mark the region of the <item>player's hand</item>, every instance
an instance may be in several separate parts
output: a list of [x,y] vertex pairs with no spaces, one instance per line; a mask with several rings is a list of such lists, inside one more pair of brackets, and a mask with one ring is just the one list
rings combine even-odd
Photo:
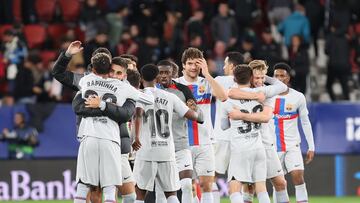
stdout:
[[132,145],[134,151],[138,151],[141,147],[141,144],[139,138],[135,138],[135,140],[133,144]]
[[99,96],[95,95],[91,95],[93,96],[89,96],[86,100],[85,103],[85,107],[90,108],[99,108],[101,100]]
[[305,164],[309,164],[313,159],[315,154],[314,151],[310,151],[310,149],[307,153],[306,159],[305,160]]
[[245,114],[241,112],[238,108],[234,107],[233,110],[228,113],[228,117],[233,120],[242,120],[243,118],[243,114]]
[[190,99],[186,101],[186,104],[191,110],[196,111],[197,109],[197,105],[195,101],[192,99]]
[[266,99],[266,95],[262,92],[257,92],[256,95],[257,100],[256,98],[256,100],[260,103],[264,103]]
[[83,49],[84,48],[80,45],[82,44],[81,41],[73,41],[75,42],[71,42],[71,44],[69,46],[66,51],[66,55],[71,55],[71,56],[76,54],[82,51]]
[[204,77],[206,77],[211,76],[209,72],[208,66],[206,60],[203,58],[196,60],[196,66],[200,67],[201,70]]

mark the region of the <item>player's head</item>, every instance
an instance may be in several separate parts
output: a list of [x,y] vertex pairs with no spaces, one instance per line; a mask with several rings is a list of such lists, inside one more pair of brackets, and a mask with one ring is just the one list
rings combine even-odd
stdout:
[[171,61],[168,62],[170,62],[173,69],[172,74],[172,78],[178,78],[179,76],[179,67],[175,62]]
[[273,70],[274,68],[274,77],[281,81],[282,82],[287,85],[289,85],[290,80],[291,76],[290,77],[291,72],[291,68],[288,64],[284,63],[281,62],[274,65]]
[[111,69],[109,75],[111,78],[115,78],[121,80],[125,80],[127,76],[127,69],[128,65],[126,61],[126,59],[119,57],[114,57],[112,60],[111,65]]
[[153,86],[155,85],[157,76],[158,76],[159,72],[159,70],[156,65],[152,64],[145,64],[141,69],[141,74],[143,81],[144,87]]
[[[94,51],[92,53],[92,57],[98,53],[102,53],[107,54],[110,58],[110,59],[112,58],[112,54],[111,53],[107,48],[103,47],[100,47],[98,48]],[[92,71],[92,66],[93,68],[92,64],[89,64],[87,68],[88,71]]]
[[158,82],[159,83],[165,87],[167,87],[171,84],[173,73],[173,68],[172,63],[168,60],[162,60],[157,64],[158,70],[159,68]]
[[121,55],[120,56],[120,57],[130,60],[130,63],[128,63],[128,69],[130,69],[137,70],[137,66],[138,58],[136,56],[129,54],[123,54]]
[[188,48],[183,52],[181,60],[183,67],[183,74],[187,76],[194,79],[197,78],[200,73],[200,66],[199,68],[196,64],[196,61],[203,58],[203,54],[200,50],[196,48],[191,47],[189,48]]
[[245,64],[239,64],[241,65],[237,65],[234,70],[234,81],[239,85],[250,85],[250,83],[252,76],[252,70],[249,65]]
[[223,66],[224,71],[224,75],[233,75],[233,70],[237,64],[238,65],[239,65],[244,63],[244,59],[243,55],[239,52],[229,52],[225,55],[227,55],[224,61],[224,68]]
[[251,82],[254,87],[260,87],[264,85],[265,81],[265,77],[267,73],[268,69],[268,67],[265,61],[263,60],[254,60],[250,62],[249,65],[251,68],[253,73],[252,82]]
[[126,74],[127,72],[127,79],[130,84],[131,85],[137,89],[141,88],[140,87],[140,83],[141,79],[140,73],[137,70],[127,69]]
[[93,72],[96,74],[107,74],[110,72],[111,66],[111,59],[108,54],[102,53],[98,53],[93,56],[92,55],[91,61]]

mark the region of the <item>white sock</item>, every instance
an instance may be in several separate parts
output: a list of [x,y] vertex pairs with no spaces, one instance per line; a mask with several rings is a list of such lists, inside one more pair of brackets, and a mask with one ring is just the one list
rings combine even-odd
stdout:
[[84,184],[80,183],[77,184],[76,193],[74,199],[74,203],[86,203],[86,198],[89,191],[89,187]]
[[134,192],[126,195],[122,195],[122,203],[134,203],[136,199],[136,193]]
[[242,194],[244,203],[252,203],[253,201],[253,196],[255,195],[246,192],[242,192],[244,193]]
[[200,201],[198,197],[196,195],[194,198],[193,196],[193,200],[192,203],[200,203]]
[[299,202],[305,203],[308,202],[308,196],[306,187],[305,183],[301,185],[296,185],[295,188],[296,201]]
[[214,203],[220,203],[220,194],[219,189],[216,183],[214,182],[213,181],[212,187],[212,191],[213,195]]
[[192,179],[190,178],[183,178],[185,179],[181,179],[180,182],[181,186],[182,194],[181,202],[183,203],[188,202],[188,203],[192,203],[193,196],[192,191]]
[[276,191],[275,187],[273,187],[273,191],[272,195],[273,199],[273,203],[277,203]]
[[176,195],[172,195],[173,196],[169,196],[167,199],[167,203],[179,203],[179,201]]
[[135,200],[135,203],[144,203],[144,200]]
[[213,195],[212,192],[206,192],[202,193],[201,203],[214,203]]
[[289,203],[289,197],[287,191],[288,190],[283,190],[281,191],[275,191],[275,195],[277,200],[277,203]]
[[230,199],[231,203],[244,203],[244,200],[242,194],[239,192],[234,192],[236,193],[232,193],[230,196]]
[[270,199],[269,196],[267,192],[261,192],[257,194],[257,195],[259,202],[260,203],[270,203]]
[[107,186],[103,188],[104,203],[115,203],[116,201],[116,187],[114,186]]

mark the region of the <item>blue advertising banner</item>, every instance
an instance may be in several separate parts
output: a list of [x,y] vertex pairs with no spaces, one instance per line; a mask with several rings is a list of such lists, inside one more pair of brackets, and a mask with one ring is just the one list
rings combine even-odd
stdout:
[[[333,104],[313,103],[308,105],[314,136],[316,151],[317,154],[360,154],[360,104],[349,103]],[[76,139],[76,133],[75,116],[70,105],[64,104],[57,104],[51,114],[44,121],[44,130],[39,135],[40,145],[35,151],[35,158],[50,158],[77,157],[78,143]],[[26,106],[16,106],[14,107],[6,107],[0,108],[0,133],[5,128],[13,129],[13,117],[16,112],[27,112]],[[0,142],[0,158],[7,158],[7,144],[4,142]],[[307,142],[302,134],[302,148],[305,153],[307,149]],[[27,113],[28,120],[30,115]]]

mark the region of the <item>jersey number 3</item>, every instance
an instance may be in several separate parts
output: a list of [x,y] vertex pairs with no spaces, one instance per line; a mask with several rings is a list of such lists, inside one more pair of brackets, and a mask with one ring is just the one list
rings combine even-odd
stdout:
[[[249,133],[253,128],[255,129],[259,129],[261,125],[260,123],[254,123],[247,121],[243,121],[246,125],[246,127],[238,127],[238,132],[241,134]],[[252,113],[254,113],[261,112],[263,109],[262,105],[258,105],[256,106],[252,109]],[[244,113],[249,113],[249,111],[243,109],[239,110]]]

